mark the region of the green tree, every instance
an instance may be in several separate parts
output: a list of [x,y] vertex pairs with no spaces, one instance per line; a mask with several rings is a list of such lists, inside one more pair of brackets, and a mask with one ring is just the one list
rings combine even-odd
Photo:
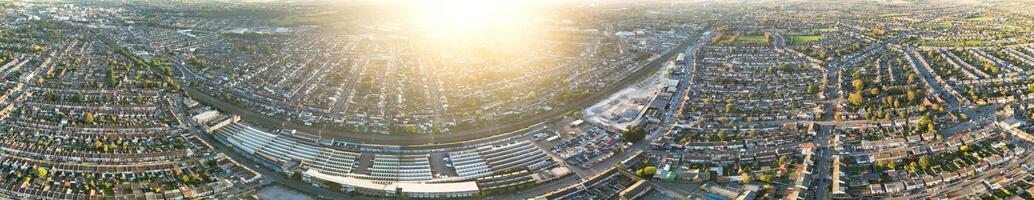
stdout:
[[85,112],[83,118],[83,122],[87,124],[92,124],[96,121],[94,121],[94,117],[92,113],[93,112]]
[[652,166],[645,166],[645,167],[638,170],[636,172],[637,175],[643,178],[648,178],[653,177],[656,173],[656,167]]
[[625,132],[623,134],[623,141],[627,142],[636,143],[637,143],[645,139],[646,131],[640,127],[636,126],[629,126]]
[[342,185],[336,182],[332,181],[330,181],[326,182],[327,189],[328,188],[334,191],[341,191]]
[[759,177],[759,181],[765,182],[767,183],[771,183],[773,176],[768,174],[766,174]]

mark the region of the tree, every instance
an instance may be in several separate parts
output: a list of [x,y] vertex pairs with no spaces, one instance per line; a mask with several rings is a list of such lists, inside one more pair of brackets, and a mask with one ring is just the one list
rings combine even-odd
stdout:
[[871,89],[870,90],[870,94],[874,96],[875,96],[879,95],[880,91],[880,89],[878,88],[873,88]]
[[325,183],[327,187],[328,188],[334,191],[341,191],[341,189],[342,185],[339,183],[333,181],[329,181]]
[[894,161],[890,161],[887,163],[887,167],[890,169],[895,169],[896,167],[896,163]]
[[48,170],[42,167],[38,167],[40,168],[37,168],[37,172],[36,176],[41,178],[46,176],[48,174]]
[[852,81],[852,84],[856,92],[857,91],[863,91],[864,89],[864,83],[863,81],[859,79],[856,79]]
[[291,173],[293,174],[289,177],[293,180],[300,181],[302,180],[302,176],[301,172],[295,171],[297,172]]
[[636,143],[637,143],[645,139],[646,131],[643,129],[637,126],[629,126],[625,132],[623,134],[623,141],[627,142]]
[[985,62],[983,65],[983,67],[985,71],[989,71],[993,73],[993,74],[997,74],[999,70],[998,67],[988,62]]
[[924,169],[928,169],[929,167],[929,159],[928,157],[924,155],[925,156],[921,156],[919,160],[919,166],[923,168]]
[[860,92],[856,92],[849,95],[848,100],[850,103],[856,106],[860,106],[864,102],[864,98]]
[[116,78],[114,73],[114,69],[109,69],[107,73],[107,77],[109,85],[110,86],[114,87],[117,83],[117,78]]
[[647,178],[652,177],[656,174],[656,167],[652,166],[645,166],[645,167],[638,170],[636,172],[637,175],[643,178]]
[[760,177],[759,178],[760,181],[768,183],[771,183],[771,181],[773,177],[773,176],[769,174],[765,174]]
[[752,180],[752,178],[749,173],[745,172],[742,172],[741,174],[742,180],[742,184],[747,184],[751,182]]
[[94,117],[92,113],[90,112],[85,112],[83,118],[83,122],[87,124],[93,124],[94,122]]

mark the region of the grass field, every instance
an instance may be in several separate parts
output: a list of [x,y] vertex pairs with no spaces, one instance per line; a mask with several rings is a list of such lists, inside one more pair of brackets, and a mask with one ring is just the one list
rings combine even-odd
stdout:
[[907,16],[911,14],[903,13],[886,13],[888,14],[882,14],[877,16],[880,17],[892,17],[903,16]]
[[314,25],[320,22],[325,19],[340,13],[328,11],[323,12],[311,13],[306,14],[288,15],[278,17],[270,20],[270,24],[271,23],[276,26],[289,26],[310,25]]
[[763,44],[766,42],[765,37],[764,35],[742,35],[737,39],[736,44],[736,45],[755,44]]
[[791,36],[791,39],[794,44],[802,44],[806,43],[820,40],[824,38],[824,36],[818,35],[795,35]]
[[981,22],[988,21],[992,19],[991,17],[981,16],[979,17],[974,17],[966,18],[967,21],[977,22]]
[[936,41],[927,40],[923,41],[920,41],[916,43],[919,44],[926,46],[984,46],[987,42],[985,41],[979,40],[975,40],[953,41]]
[[811,28],[809,29],[803,29],[802,32],[814,32],[812,33],[821,32],[832,32],[836,30],[832,28]]

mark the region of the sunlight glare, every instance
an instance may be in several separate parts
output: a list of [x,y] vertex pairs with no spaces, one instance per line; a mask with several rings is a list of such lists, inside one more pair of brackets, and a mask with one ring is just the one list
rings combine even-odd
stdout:
[[524,1],[512,0],[442,0],[438,1],[419,1],[414,6],[419,9],[415,21],[423,28],[437,34],[451,34],[460,32],[477,31],[499,26],[505,26],[514,21],[514,18],[522,15],[523,8],[526,6]]

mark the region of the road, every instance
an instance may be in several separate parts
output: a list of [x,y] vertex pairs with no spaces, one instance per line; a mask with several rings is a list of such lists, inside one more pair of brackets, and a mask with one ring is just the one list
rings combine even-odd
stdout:
[[831,181],[832,157],[835,153],[829,146],[832,135],[832,128],[827,127],[823,127],[824,130],[820,130],[813,140],[817,147],[813,156],[815,160],[815,164],[813,167],[813,174],[811,184],[808,188],[818,189],[817,190],[808,192],[808,196],[814,195],[812,199],[832,199],[831,192],[832,185]]

